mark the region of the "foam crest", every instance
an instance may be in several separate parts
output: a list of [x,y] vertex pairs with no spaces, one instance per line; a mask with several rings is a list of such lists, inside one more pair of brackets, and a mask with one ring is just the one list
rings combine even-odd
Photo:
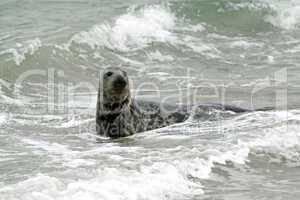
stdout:
[[262,152],[267,153],[281,157],[282,155],[285,159],[295,161],[300,161],[299,159],[300,149],[300,140],[299,127],[297,126],[292,126],[294,125],[287,127],[277,127],[272,129],[268,129],[263,132],[263,136],[252,141],[247,143],[245,143],[241,141],[241,145],[245,145],[252,149],[254,153],[260,153]]
[[[283,156],[289,160],[300,160],[298,158],[300,151],[300,141],[299,126],[296,124],[300,122],[300,117],[298,112],[276,111],[277,112],[260,113],[262,112],[248,114],[243,123],[249,125],[250,120],[257,129],[249,129],[252,131],[246,131],[242,128],[235,137],[230,138],[231,142],[227,143],[227,149],[217,156],[214,155],[211,159],[215,162],[224,164],[226,161],[230,161],[240,164],[245,164],[248,160],[249,153],[259,153],[261,152],[278,156]],[[231,126],[238,127],[241,122],[238,116],[235,120],[230,122]],[[235,145],[228,145],[230,143]]]
[[[196,145],[192,148],[183,148],[177,149],[178,155],[172,155],[173,159],[175,158],[186,157],[183,155],[198,155],[193,159],[182,159],[172,162],[187,176],[191,176],[202,179],[210,177],[211,170],[215,165],[217,163],[226,165],[227,162],[230,162],[241,165],[245,165],[249,160],[249,154],[269,154],[276,157],[284,157],[286,160],[300,163],[299,157],[300,151],[300,137],[299,130],[300,114],[298,110],[293,111],[255,112],[223,120],[222,125],[224,130],[227,130],[224,140],[217,142],[214,139],[204,140],[205,142],[200,138],[199,145]],[[195,135],[199,135],[199,130],[202,135],[209,134],[209,130],[204,130],[200,128],[195,128],[193,129],[188,129],[190,132],[190,136]],[[218,127],[218,125],[211,122],[201,122],[202,127],[208,126],[212,128]],[[188,122],[182,130],[186,133]],[[183,138],[177,138],[178,142]],[[158,137],[158,139],[165,139],[162,137]],[[181,131],[177,127],[176,131]],[[193,122],[189,125],[193,126]]]
[[5,113],[0,113],[0,125],[5,124],[7,122],[8,118],[7,114]]
[[0,51],[0,55],[9,54],[10,54],[14,57],[11,59],[13,59],[16,64],[16,65],[20,65],[26,58],[27,55],[33,55],[42,45],[42,43],[40,39],[38,38],[34,38],[36,39],[26,41],[22,43],[16,43],[16,47],[5,50],[1,52]]
[[169,31],[175,26],[175,22],[176,18],[167,8],[160,6],[150,6],[144,8],[140,10],[132,10],[125,14],[117,18],[112,25],[108,24],[103,24],[94,26],[91,30],[77,34],[72,37],[71,42],[88,44],[90,47],[95,48],[100,46],[104,46],[108,48],[123,51],[128,51],[142,48],[148,45],[152,42],[166,42],[171,41],[175,39],[175,36]]
[[61,179],[42,174],[39,174],[35,177],[11,186],[6,186],[0,190],[0,197],[1,197],[7,200],[28,199],[29,200],[37,199],[75,200],[73,199],[82,200],[96,200],[101,199],[105,200],[118,199],[126,199],[131,200],[142,199],[147,200],[176,199],[182,199],[197,194],[202,194],[202,187],[185,178],[177,168],[172,165],[165,163],[156,163],[149,166],[142,166],[139,170],[123,169],[108,167],[98,169],[94,174],[94,178],[87,180],[74,180],[62,181]]
[[262,43],[258,43],[250,42],[242,40],[238,40],[240,41],[235,41],[230,44],[230,47],[235,48],[243,48],[245,49],[258,47],[262,47],[265,45]]
[[160,51],[156,50],[155,52],[150,52],[148,55],[148,56],[150,59],[150,60],[163,62],[166,61],[172,61],[175,59],[170,55],[163,55]]
[[273,10],[276,12],[275,15],[271,15],[267,16],[265,20],[269,22],[276,27],[282,28],[284,29],[291,30],[296,28],[299,27],[300,21],[300,3],[297,1],[289,1],[285,2],[281,1],[270,1],[270,4]]
[[[248,113],[244,115],[224,119],[223,125],[227,130],[233,127],[237,128],[236,132],[229,131],[222,140],[206,139],[199,137],[199,129],[193,129],[197,137],[190,136],[179,138],[180,144],[184,144],[183,140],[194,141],[186,146],[168,145],[165,137],[158,137],[154,134],[148,137],[141,138],[145,145],[149,142],[158,145],[162,141],[165,148],[150,148],[135,146],[125,146],[121,147],[116,143],[108,143],[87,151],[73,151],[67,146],[59,144],[22,138],[22,142],[34,149],[40,149],[46,153],[61,157],[64,166],[70,169],[74,175],[66,181],[61,177],[53,177],[49,175],[38,174],[37,176],[13,185],[6,186],[0,190],[0,197],[9,200],[18,200],[21,193],[23,199],[55,199],[59,200],[78,199],[126,199],[130,200],[143,199],[179,199],[192,198],[203,193],[201,182],[194,180],[209,178],[216,163],[225,165],[229,162],[240,165],[245,165],[249,160],[249,154],[265,153],[283,156],[287,159],[299,161],[300,143],[299,125],[300,119],[299,110],[294,111],[258,112]],[[97,155],[106,155],[110,162],[102,163],[98,169],[85,169],[94,174],[86,179],[76,178],[80,166],[97,166]],[[208,122],[211,126],[215,126],[212,122]],[[206,126],[205,120],[201,125]],[[177,142],[175,137],[172,142]],[[185,126],[190,124],[181,124]]]

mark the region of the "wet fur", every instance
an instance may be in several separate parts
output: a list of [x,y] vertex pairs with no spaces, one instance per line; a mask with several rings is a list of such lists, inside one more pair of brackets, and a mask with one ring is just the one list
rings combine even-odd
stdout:
[[[161,103],[136,100],[131,98],[129,88],[126,88],[127,92],[119,96],[115,96],[111,98],[110,94],[115,94],[115,92],[112,93],[110,86],[106,81],[110,81],[109,79],[105,79],[105,75],[103,79],[104,83],[100,83],[98,94],[96,120],[96,129],[98,134],[114,138],[125,137],[136,133],[163,127],[173,124],[183,122],[189,118],[193,110],[205,110],[209,109],[230,110],[237,113],[250,111],[251,110],[243,109],[238,107],[218,104],[203,104],[190,107],[186,106],[168,105],[161,105]],[[122,75],[128,81],[127,75],[121,70],[117,68],[111,68],[114,72]],[[198,115],[202,113],[198,111]]]

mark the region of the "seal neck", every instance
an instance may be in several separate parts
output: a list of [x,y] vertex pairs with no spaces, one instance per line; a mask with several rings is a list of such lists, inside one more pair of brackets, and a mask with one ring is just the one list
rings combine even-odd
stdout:
[[113,123],[117,117],[122,113],[120,112],[115,112],[113,113],[103,114],[99,116],[101,121],[106,121],[110,123]]
[[110,111],[113,111],[114,113],[119,111],[120,113],[121,111],[122,110],[124,106],[129,104],[129,98],[126,98],[125,100],[119,103],[120,102],[116,103],[106,103],[104,104],[104,108]]
[[107,122],[111,123],[121,114],[124,109],[124,107],[130,103],[129,97],[128,99],[127,97],[125,100],[119,103],[115,103],[111,104],[109,103],[103,104],[104,108],[108,112],[102,112],[104,113],[99,115],[100,119],[100,120],[105,121],[109,121]]

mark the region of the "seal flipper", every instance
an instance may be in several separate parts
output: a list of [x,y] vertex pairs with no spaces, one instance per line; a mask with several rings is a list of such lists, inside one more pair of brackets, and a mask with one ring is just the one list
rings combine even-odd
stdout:
[[192,112],[190,116],[190,119],[193,120],[201,121],[205,121],[209,120],[210,121],[214,121],[219,120],[224,118],[229,117],[236,114],[248,112],[252,112],[252,110],[248,109],[241,108],[236,106],[220,104],[216,103],[209,103],[205,104],[201,104],[193,106]]
[[211,105],[211,106],[216,108],[217,109],[218,107],[225,111],[232,111],[236,113],[250,112],[259,111],[266,111],[275,110],[275,108],[273,107],[266,107],[255,109],[247,109],[236,106],[231,105],[215,104],[209,104],[207,105]]
[[221,104],[216,103],[212,103],[210,104],[201,104],[197,106],[201,107],[205,107],[214,109],[218,110],[227,111],[232,111],[236,113],[251,112],[255,110],[247,109],[231,105]]
[[253,111],[268,111],[275,110],[275,108],[273,107],[264,107],[262,108],[256,109]]

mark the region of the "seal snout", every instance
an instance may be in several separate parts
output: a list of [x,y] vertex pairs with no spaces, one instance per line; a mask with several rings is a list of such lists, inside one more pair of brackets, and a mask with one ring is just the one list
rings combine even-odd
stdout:
[[103,94],[105,97],[107,102],[105,103],[110,103],[110,104],[114,103],[118,103],[122,101],[127,98],[130,94],[129,86],[130,86],[128,78],[127,73],[122,70],[118,68],[114,68],[110,67],[112,68],[107,68],[104,72],[102,77],[103,83],[102,81]]
[[127,83],[123,76],[119,75],[118,74],[113,82],[113,87],[118,90],[121,90],[125,88],[127,84]]

